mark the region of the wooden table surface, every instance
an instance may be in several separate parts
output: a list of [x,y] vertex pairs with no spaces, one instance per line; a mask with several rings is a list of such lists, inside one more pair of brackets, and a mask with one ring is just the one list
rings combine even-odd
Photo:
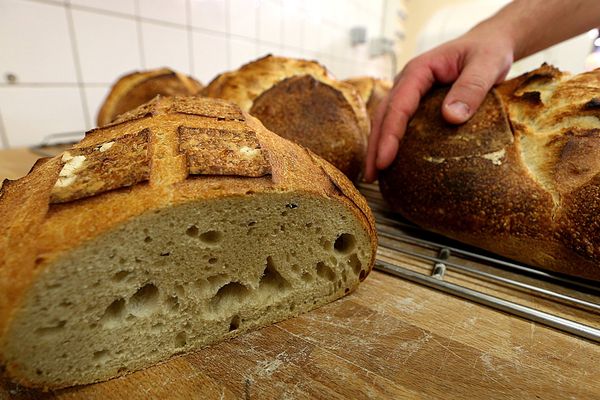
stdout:
[[[0,382],[0,398],[31,399],[269,399],[398,399],[406,398],[481,399],[600,399],[600,345],[415,284],[375,271],[355,293],[312,312],[204,349],[196,353],[111,381],[49,393],[31,392],[7,382]],[[37,156],[24,148],[0,152],[0,177],[16,178],[26,173]]]

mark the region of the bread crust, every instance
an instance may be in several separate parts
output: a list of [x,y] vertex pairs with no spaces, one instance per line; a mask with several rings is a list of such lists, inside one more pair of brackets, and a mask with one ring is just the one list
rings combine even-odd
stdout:
[[355,113],[340,91],[315,79],[308,74],[285,79],[264,92],[254,100],[250,113],[261,121],[267,128],[283,137],[310,149],[342,171],[351,180],[357,180],[361,172],[361,167],[364,160],[367,138],[361,130]]
[[362,76],[348,79],[343,81],[355,87],[366,104],[370,120],[374,121],[379,104],[386,98],[393,85],[390,81],[367,76]]
[[410,123],[396,159],[390,168],[380,174],[380,184],[383,195],[394,209],[410,220],[428,229],[528,264],[589,279],[600,280],[600,157],[600,113],[595,102],[600,96],[600,70],[571,77],[547,64],[538,69],[501,84],[489,93],[481,107],[471,120],[460,126],[448,125],[440,114],[442,101],[450,88],[434,88],[423,100],[419,109]]
[[103,126],[113,121],[117,116],[133,109],[149,101],[158,95],[165,96],[179,96],[196,95],[203,89],[203,85],[191,77],[172,70],[167,68],[161,68],[147,71],[136,71],[120,77],[114,85],[100,108],[97,118],[97,126]]
[[[68,163],[62,155],[37,163],[28,175],[16,181],[7,181],[0,190],[0,293],[0,349],[12,317],[36,277],[56,258],[107,231],[142,214],[192,201],[264,193],[299,192],[336,200],[346,206],[370,235],[372,252],[368,267],[369,272],[374,262],[377,240],[373,217],[364,199],[346,178],[316,155],[270,132],[257,120],[230,103],[220,100],[199,98],[159,97],[151,102],[123,115],[115,123],[89,131],[83,140],[67,152],[89,154],[88,149],[99,149],[128,135],[147,131],[149,172],[147,179],[132,184],[125,175],[100,175],[88,172],[85,166],[71,169],[72,174],[88,179],[83,195],[80,187],[73,191],[79,195],[71,199],[68,190],[61,201],[52,200],[52,193]],[[221,139],[222,144],[229,149],[237,147],[241,151],[237,158],[222,158],[220,165],[224,170],[193,170],[189,155],[209,159],[214,149],[188,142],[189,138],[179,135],[182,127],[206,132],[217,129],[238,134],[235,140]],[[131,163],[132,168],[141,168],[140,163]],[[265,159],[269,169],[264,169]],[[239,142],[239,136],[247,141]]]

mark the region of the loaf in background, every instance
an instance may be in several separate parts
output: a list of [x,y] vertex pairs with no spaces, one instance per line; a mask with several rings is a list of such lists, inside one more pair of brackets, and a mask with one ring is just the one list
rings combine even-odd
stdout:
[[133,109],[151,100],[158,95],[165,96],[189,96],[198,94],[199,91],[203,89],[203,85],[192,77],[186,75],[167,68],[161,68],[150,70],[133,72],[120,77],[112,87],[109,93],[100,108],[97,118],[97,126],[103,126],[115,120],[117,116]]
[[235,102],[243,109],[259,119],[270,130],[283,137],[305,146],[331,163],[354,181],[359,179],[366,154],[367,138],[370,127],[369,119],[364,102],[352,85],[335,80],[323,66],[315,61],[278,57],[269,55],[244,65],[237,70],[223,73],[215,78],[201,93],[205,96],[224,99]]
[[371,121],[373,122],[378,108],[381,103],[389,93],[393,85],[390,81],[367,76],[361,76],[347,79],[343,82],[350,84],[356,88],[358,92],[365,102],[369,116]]

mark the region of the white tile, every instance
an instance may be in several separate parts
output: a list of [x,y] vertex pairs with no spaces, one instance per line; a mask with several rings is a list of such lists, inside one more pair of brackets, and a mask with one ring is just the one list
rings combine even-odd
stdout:
[[292,58],[304,59],[305,55],[304,51],[300,49],[287,47],[283,47],[281,53],[282,56]]
[[331,36],[332,42],[332,46],[331,51],[334,56],[342,58],[348,56],[350,51],[350,37],[349,30],[342,28],[333,27],[329,32]]
[[258,37],[261,41],[280,44],[281,43],[282,29],[282,8],[279,1],[263,0],[260,4],[258,19]]
[[93,8],[102,10],[115,12],[129,15],[134,16],[135,14],[135,0],[70,0],[72,5],[76,6],[81,6]]
[[187,24],[186,0],[139,0],[140,17],[184,25]]
[[8,72],[17,76],[17,82],[76,82],[75,66],[69,34],[65,8],[58,6],[31,2],[11,0],[1,0],[0,5],[0,75],[3,79]]
[[84,82],[105,83],[112,83],[119,77],[133,70],[137,70],[142,67],[140,56],[138,35],[135,20],[104,15],[81,11],[73,10],[73,15],[77,44]]
[[321,44],[322,39],[321,34],[321,23],[310,19],[306,19],[303,31],[303,46],[305,50],[310,51],[318,51]]
[[191,22],[193,27],[220,32],[227,32],[228,21],[226,0],[191,0]]
[[256,59],[258,50],[257,48],[257,44],[255,41],[251,41],[240,39],[230,38],[230,64],[232,69],[236,69],[245,64]]
[[285,15],[291,15],[299,11],[310,8],[316,9],[320,9],[319,3],[323,0],[281,0],[283,9]]
[[282,42],[284,46],[289,46],[293,47],[302,48],[303,44],[303,35],[305,19],[305,13],[302,11],[298,11],[292,14],[284,13],[283,19],[283,23]]
[[229,0],[229,32],[234,35],[242,36],[246,38],[255,39],[257,36],[257,17],[259,4],[259,0]]
[[218,74],[229,70],[228,54],[229,45],[225,36],[218,34],[207,34],[199,32],[193,32],[194,77],[200,80],[203,84],[207,84],[211,80]]
[[0,92],[0,108],[10,147],[28,146],[38,144],[49,134],[79,131],[84,132],[85,125],[79,89],[75,87],[67,88],[43,88],[1,87]]
[[142,22],[142,37],[145,63],[144,64],[146,69],[164,67],[168,67],[179,72],[190,73],[188,38],[188,33],[184,28],[170,27],[146,22]]
[[89,116],[90,124],[85,128],[89,130],[97,126],[96,122],[98,113],[101,106],[107,97],[111,87],[109,84],[105,86],[97,87],[98,86],[90,87],[84,87],[84,92],[86,99],[87,107],[87,111]]

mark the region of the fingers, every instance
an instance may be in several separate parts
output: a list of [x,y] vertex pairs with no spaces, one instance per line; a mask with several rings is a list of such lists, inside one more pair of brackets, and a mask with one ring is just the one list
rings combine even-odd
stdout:
[[377,144],[375,165],[377,169],[386,169],[393,161],[399,148],[399,142],[404,135],[409,120],[416,110],[419,104],[421,97],[427,92],[434,82],[434,78],[433,73],[429,67],[425,65],[418,65],[407,68],[398,81],[389,99],[384,117],[379,127],[380,132],[378,133],[379,139]]
[[390,98],[392,94],[393,89],[381,102],[378,107],[371,125],[372,129],[368,139],[368,144],[367,155],[365,163],[365,169],[364,180],[367,182],[373,182],[376,178],[377,172],[375,162],[377,155],[377,150],[379,139],[381,122],[382,122],[385,115]]
[[460,124],[466,122],[476,111],[493,85],[504,78],[510,67],[511,62],[505,63],[495,57],[489,57],[484,54],[480,54],[467,61],[460,75],[445,98],[442,107],[442,114],[447,121],[454,124]]

